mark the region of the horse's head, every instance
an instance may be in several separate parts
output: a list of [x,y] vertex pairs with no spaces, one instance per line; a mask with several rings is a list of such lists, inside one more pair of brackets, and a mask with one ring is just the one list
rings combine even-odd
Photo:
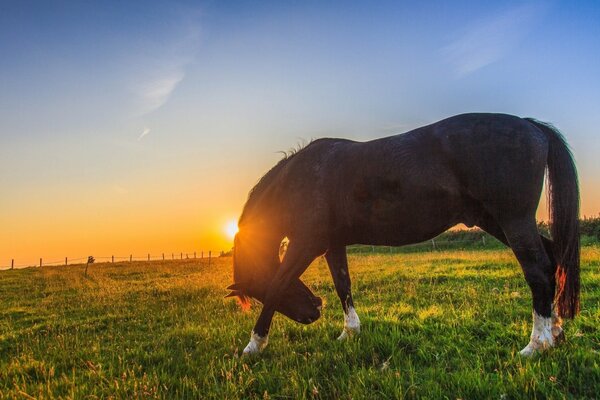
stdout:
[[[226,297],[237,296],[243,308],[249,308],[250,304],[249,298],[253,298],[263,303],[268,289],[280,265],[278,252],[281,239],[270,238],[265,235],[245,230],[241,228],[234,240],[233,263],[233,269],[234,283],[228,287],[232,292]],[[322,300],[313,294],[300,279],[296,279],[284,291],[276,310],[293,320],[305,324],[309,324],[319,318]]]

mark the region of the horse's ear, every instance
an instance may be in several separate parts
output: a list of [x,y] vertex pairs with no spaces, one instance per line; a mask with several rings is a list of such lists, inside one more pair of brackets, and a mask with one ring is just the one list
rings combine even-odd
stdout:
[[242,293],[236,290],[234,291],[232,291],[228,294],[223,297],[226,298],[238,296],[238,298],[241,294]]
[[241,290],[241,284],[236,282],[228,286],[226,289],[234,291],[238,291]]

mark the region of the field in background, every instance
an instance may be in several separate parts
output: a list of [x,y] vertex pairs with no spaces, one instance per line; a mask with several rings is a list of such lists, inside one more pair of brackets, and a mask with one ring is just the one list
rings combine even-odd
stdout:
[[583,249],[582,314],[574,322],[566,323],[567,343],[541,357],[522,359],[517,353],[527,343],[531,327],[530,294],[518,265],[508,250],[466,251],[442,251],[406,254],[350,254],[350,265],[356,307],[363,324],[361,336],[347,343],[335,341],[342,328],[342,313],[323,259],[318,259],[302,279],[326,301],[322,319],[306,327],[276,315],[267,349],[259,358],[239,358],[260,307],[242,313],[234,300],[222,298],[231,279],[231,258],[216,258],[210,267],[195,260],[91,264],[86,277],[83,266],[32,268],[0,272],[0,398],[99,398],[368,398],[526,398],[597,397],[600,390],[600,251],[596,246]]

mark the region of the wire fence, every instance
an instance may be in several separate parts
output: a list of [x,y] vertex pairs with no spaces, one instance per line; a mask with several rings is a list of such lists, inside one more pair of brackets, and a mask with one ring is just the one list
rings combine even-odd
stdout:
[[417,243],[400,246],[387,246],[355,245],[347,247],[347,251],[351,253],[402,253],[414,251],[431,251],[455,249],[469,248],[486,249],[484,248],[494,249],[498,247],[500,242],[486,235],[481,235],[463,239],[444,240],[432,239]]
[[31,263],[17,263],[15,259],[11,259],[9,265],[0,265],[0,270],[17,269],[32,267],[57,266],[61,265],[65,266],[95,263],[108,263],[152,261],[195,260],[208,260],[210,265],[211,260],[217,257],[223,257],[231,254],[223,251],[215,252],[209,250],[207,251],[181,252],[162,253],[158,255],[154,255],[150,253],[142,256],[131,254],[127,256],[92,256],[73,258],[66,257],[60,260],[39,258],[39,262]]
[[[390,246],[353,245],[347,247],[348,253],[358,254],[371,253],[402,253],[418,251],[433,251],[454,249],[471,248],[483,249],[488,248],[497,248],[500,242],[486,235],[474,235],[467,239],[441,240],[435,238],[427,241],[397,247]],[[216,252],[210,251],[179,252],[163,253],[158,255],[154,255],[150,253],[140,256],[131,254],[127,256],[103,256],[93,257],[93,262],[99,263],[138,262],[199,259],[201,260],[206,259],[210,262],[210,260],[216,257],[230,256],[232,252],[226,252],[222,251]],[[0,270],[24,268],[29,267],[39,267],[50,266],[84,264],[88,263],[90,257],[70,258],[66,257],[60,260],[52,259],[49,261],[42,258],[36,263],[16,263],[13,258],[10,265],[1,265]]]

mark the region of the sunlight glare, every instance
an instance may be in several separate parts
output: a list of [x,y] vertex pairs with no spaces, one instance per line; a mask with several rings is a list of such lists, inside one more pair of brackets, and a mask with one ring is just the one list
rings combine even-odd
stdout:
[[238,228],[237,221],[233,220],[227,223],[225,227],[225,231],[227,235],[230,239],[233,239],[238,231]]

